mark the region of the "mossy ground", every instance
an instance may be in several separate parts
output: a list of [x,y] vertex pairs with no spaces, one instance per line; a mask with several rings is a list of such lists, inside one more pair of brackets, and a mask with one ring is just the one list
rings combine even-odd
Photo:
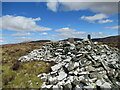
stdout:
[[26,62],[22,63],[17,61],[19,57],[23,56],[24,55],[25,55],[31,51],[35,49],[37,49],[41,48],[41,46],[45,43],[25,43],[27,44],[23,43],[25,44],[12,44],[0,46],[2,47],[2,88],[40,88],[41,84],[42,86],[42,81],[36,76],[39,74],[44,72],[48,72],[52,64],[49,62],[38,61]]

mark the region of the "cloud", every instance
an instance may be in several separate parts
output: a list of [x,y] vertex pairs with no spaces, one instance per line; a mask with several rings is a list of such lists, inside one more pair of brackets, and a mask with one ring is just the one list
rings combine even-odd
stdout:
[[42,19],[40,18],[36,18],[32,19],[34,18],[28,18],[23,16],[19,16],[5,15],[7,16],[0,17],[0,23],[1,21],[3,22],[1,23],[0,24],[0,27],[6,29],[16,31],[47,31],[52,29],[50,28],[48,28],[37,25],[36,21],[40,21]]
[[107,29],[120,29],[120,26],[113,26],[111,27],[104,27]]
[[63,38],[75,37],[73,38],[78,37],[79,37],[84,34],[87,34],[87,32],[78,32],[77,30],[69,28],[70,27],[67,27],[63,28],[55,30],[57,33],[58,31],[58,37],[62,39]]
[[105,37],[106,35],[102,32],[93,32],[89,34],[94,38]]
[[85,1],[81,2],[83,1],[79,2],[75,2],[74,0],[74,2],[71,0],[70,2],[70,0],[67,2],[66,0],[66,2],[62,0],[57,0],[56,2],[52,2],[49,0],[47,3],[47,7],[51,10],[55,12],[59,10],[68,11],[73,11],[86,10],[90,10],[94,12],[99,12],[107,14],[118,13],[118,2],[109,2],[108,0],[104,0],[104,2],[83,2]]
[[87,32],[74,32],[74,34],[87,34]]
[[5,42],[2,40],[0,40],[0,43]]
[[55,30],[55,31],[59,33],[54,36],[54,35],[52,36],[59,40],[66,39],[67,38],[71,38],[69,37],[74,38],[86,38],[88,34],[90,34],[92,38],[99,38],[104,37],[107,35],[105,33],[101,32],[81,32],[75,29],[72,29],[68,27],[64,27],[66,28],[63,28]]
[[47,35],[49,33],[43,32],[45,33],[40,33],[40,35]]
[[56,32],[60,32],[62,35],[73,34],[86,34],[86,32],[78,32],[77,30],[69,28],[70,27],[66,27],[64,28],[63,28],[55,30]]
[[35,34],[32,33],[28,33],[30,32],[26,33],[27,32],[23,33],[19,33],[11,34],[11,36],[30,36]]
[[0,43],[5,42],[4,39],[6,39],[4,36],[3,38],[1,34],[0,36]]
[[68,28],[70,27],[66,27],[64,28],[63,28],[55,30],[57,32],[75,32],[77,30],[73,29]]
[[0,36],[0,43],[5,42],[5,40],[4,42],[5,37]]
[[32,19],[35,21],[40,21],[41,20],[40,16],[39,18]]
[[86,20],[90,22],[95,22],[97,20],[101,20],[105,18],[108,18],[108,16],[104,14],[96,14],[93,16],[84,16],[80,17],[80,19]]
[[107,19],[105,20],[101,20],[97,22],[99,23],[104,23],[113,22],[113,20]]
[[[58,3],[56,2],[51,2],[47,3],[48,10],[49,9],[53,11],[56,12],[57,10]],[[49,1],[50,1],[51,0],[49,0]]]

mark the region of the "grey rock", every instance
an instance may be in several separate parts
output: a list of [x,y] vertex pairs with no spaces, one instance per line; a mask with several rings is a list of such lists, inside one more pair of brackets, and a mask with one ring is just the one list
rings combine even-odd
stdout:
[[49,80],[51,84],[56,84],[57,82],[57,77],[49,77]]
[[75,85],[79,85],[80,82],[78,77],[77,76],[73,76],[73,84]]
[[101,80],[97,80],[96,83],[96,85],[101,86],[103,82]]
[[80,81],[85,79],[84,75],[80,76],[79,75],[79,79]]
[[79,67],[79,62],[75,62],[74,65],[75,69],[77,67]]
[[86,70],[89,71],[95,71],[95,68],[91,66],[86,66]]
[[64,71],[60,71],[59,74],[58,78],[57,76],[58,80],[62,80],[67,77],[67,75]]
[[95,87],[94,86],[90,84],[90,85],[82,87],[85,89],[90,90],[94,90]]
[[102,88],[111,88],[111,84],[107,82],[106,82],[102,84],[101,87]]
[[69,80],[68,79],[65,83],[65,88],[67,89],[71,89],[72,87],[71,81]]
[[58,63],[60,64],[57,64],[51,67],[52,71],[56,71],[62,67],[62,63]]
[[68,78],[72,83],[74,79],[73,80],[73,76],[69,76]]

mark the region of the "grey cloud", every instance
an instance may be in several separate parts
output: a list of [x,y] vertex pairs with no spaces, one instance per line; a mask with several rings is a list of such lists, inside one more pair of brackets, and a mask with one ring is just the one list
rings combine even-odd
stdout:
[[47,3],[47,7],[51,10],[55,12],[60,9],[60,10],[67,11],[71,11],[86,10],[87,9],[92,11],[95,12],[99,12],[107,14],[118,13],[118,2],[108,2],[110,1],[106,2],[72,2],[68,1],[70,2],[66,2],[59,0],[56,2],[49,2]]

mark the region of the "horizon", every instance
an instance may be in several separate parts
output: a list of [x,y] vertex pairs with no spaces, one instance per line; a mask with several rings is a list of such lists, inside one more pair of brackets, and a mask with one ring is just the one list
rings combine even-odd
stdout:
[[[35,40],[31,41],[26,41],[13,43],[1,44],[0,45],[5,45],[14,44],[25,43],[29,42],[27,43],[31,42],[36,41],[43,41],[41,40]],[[92,38],[91,36],[91,40],[96,39],[100,39],[112,37],[120,36],[120,35],[115,35],[117,36],[111,36],[98,38]],[[87,37],[85,38],[77,38],[78,39],[83,39],[81,40],[86,39],[87,39]],[[57,40],[60,41],[65,40],[70,38],[65,38],[67,39]],[[75,38],[73,38],[73,39],[77,39]],[[45,40],[47,40],[46,38]],[[54,42],[53,40],[52,42]],[[55,42],[57,42],[56,40]],[[44,39],[43,40],[44,42]],[[50,41],[51,41],[51,40],[50,39]]]
[[46,40],[57,41],[69,38],[82,38],[82,39],[86,38],[88,34],[91,34],[92,38],[102,38],[106,37],[119,35],[118,30],[120,27],[118,24],[118,18],[119,14],[117,8],[118,10],[118,2],[59,2],[53,2],[47,1],[49,2],[2,2],[2,16],[0,17],[0,21],[2,21],[2,23],[0,23],[0,28],[2,28],[0,42],[0,44],[5,44],[18,43],[27,41]]

